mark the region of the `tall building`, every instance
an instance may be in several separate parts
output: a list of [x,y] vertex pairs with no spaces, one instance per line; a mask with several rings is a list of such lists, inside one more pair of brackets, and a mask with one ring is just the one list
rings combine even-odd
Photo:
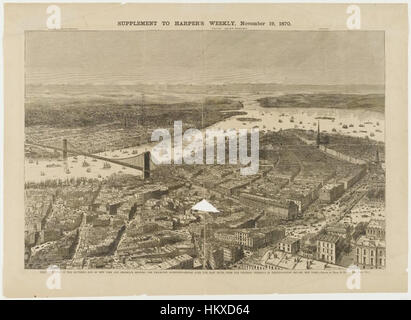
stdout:
[[379,153],[378,148],[378,144],[376,147],[376,151],[375,162],[378,164],[380,161]]
[[366,268],[385,268],[386,259],[385,240],[375,239],[371,238],[371,239],[366,236],[361,236],[356,242],[354,249],[356,259],[356,263],[359,267]]
[[321,141],[320,132],[320,128],[319,119],[318,121],[317,134],[316,143],[317,147],[319,146]]
[[148,151],[143,154],[144,159],[143,164],[143,178],[146,179],[150,178],[150,159],[151,161],[150,152]]
[[322,234],[317,240],[317,259],[323,261],[330,263],[335,264],[342,250],[342,242],[340,237],[336,235],[330,234]]

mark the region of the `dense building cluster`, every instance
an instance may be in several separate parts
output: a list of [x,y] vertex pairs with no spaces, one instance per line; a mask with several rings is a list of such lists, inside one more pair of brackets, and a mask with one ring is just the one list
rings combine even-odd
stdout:
[[[354,263],[363,268],[385,268],[385,234],[384,189],[385,173],[381,164],[384,152],[380,152],[377,160],[369,156],[376,148],[365,140],[353,139],[353,143],[366,151],[358,162],[353,160],[357,154],[341,155],[345,149],[335,149],[338,153],[330,152],[334,145],[340,144],[341,137],[332,135],[327,139],[327,146],[318,146],[315,137],[296,130],[283,130],[276,132],[268,132],[260,136],[260,169],[257,175],[245,176],[240,175],[240,165],[161,165],[152,170],[149,178],[142,180],[139,176],[117,173],[103,179],[69,179],[53,183],[27,183],[25,192],[26,210],[25,224],[26,268],[46,268],[51,264],[66,268],[105,268],[155,270],[174,269],[230,269],[265,270],[338,269]],[[206,198],[219,212],[204,212],[193,209],[193,205]]]

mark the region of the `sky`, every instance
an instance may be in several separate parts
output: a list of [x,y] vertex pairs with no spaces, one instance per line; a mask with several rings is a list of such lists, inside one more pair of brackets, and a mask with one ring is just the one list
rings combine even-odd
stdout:
[[357,84],[384,85],[384,33],[378,31],[229,31],[33,31],[26,34],[26,52],[25,56],[26,80],[28,84],[52,84],[56,83],[79,84],[83,83],[116,84],[148,83],[153,84],[197,84],[254,83],[307,84],[316,85],[348,85]]

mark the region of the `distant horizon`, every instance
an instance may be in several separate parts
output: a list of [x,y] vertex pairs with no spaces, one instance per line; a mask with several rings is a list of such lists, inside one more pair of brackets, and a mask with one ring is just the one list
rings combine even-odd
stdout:
[[385,70],[384,33],[379,31],[334,32],[314,31],[220,31],[182,31],[130,32],[108,31],[95,32],[85,31],[46,32],[40,31],[33,31],[26,34],[25,67],[26,83],[31,84],[39,83],[48,84],[65,84],[94,83],[109,84],[128,83],[132,85],[137,83],[164,84],[205,85],[216,84],[221,85],[237,83],[249,84],[316,85],[320,86],[339,85],[385,85]]

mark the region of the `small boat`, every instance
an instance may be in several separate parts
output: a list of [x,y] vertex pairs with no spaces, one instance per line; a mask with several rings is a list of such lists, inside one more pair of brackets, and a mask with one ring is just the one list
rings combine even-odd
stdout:
[[89,167],[89,163],[84,160],[82,164],[82,167]]
[[364,125],[362,124],[360,124],[359,127],[364,127]]
[[45,176],[45,174],[42,170],[40,174],[42,175],[40,176]]
[[332,132],[336,132],[337,131],[334,127],[332,130]]
[[280,123],[282,123],[282,120],[280,119],[277,121]]
[[370,134],[371,137],[374,137],[375,135],[372,131]]
[[70,174],[70,170],[68,169],[66,169],[65,172],[66,174]]
[[103,169],[107,169],[111,168],[111,166],[108,162],[104,162]]
[[344,124],[342,127],[343,129],[347,129],[348,128],[347,125]]
[[349,127],[354,127],[354,125],[352,124],[350,124]]
[[91,168],[87,168],[86,172],[90,173],[91,172]]

